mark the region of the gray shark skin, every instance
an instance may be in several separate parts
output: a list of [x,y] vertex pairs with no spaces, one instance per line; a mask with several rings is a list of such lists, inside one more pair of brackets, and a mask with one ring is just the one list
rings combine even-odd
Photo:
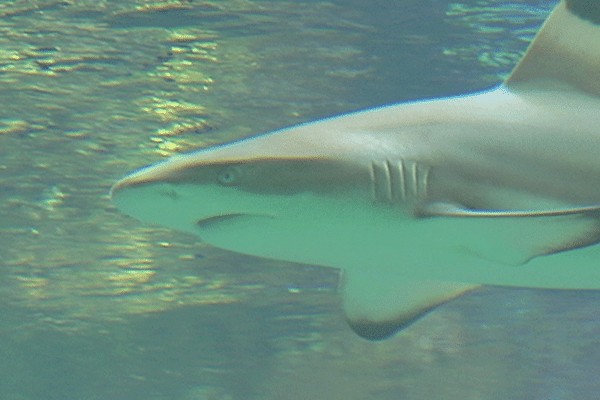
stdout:
[[468,95],[394,105],[333,117],[178,156],[137,171],[117,182],[110,191],[113,202],[120,210],[143,221],[197,234],[206,242],[224,249],[258,256],[344,269],[340,288],[344,316],[353,330],[368,340],[380,340],[389,337],[435,307],[482,285],[577,289],[600,288],[600,201],[600,14],[589,0],[560,1],[509,78],[494,90]]

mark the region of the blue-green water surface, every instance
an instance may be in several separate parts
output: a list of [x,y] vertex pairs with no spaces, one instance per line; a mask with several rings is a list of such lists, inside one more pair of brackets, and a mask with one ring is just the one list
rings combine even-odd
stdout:
[[0,400],[142,400],[223,400],[508,399],[547,400],[596,399],[600,388],[600,293],[593,291],[556,291],[487,287],[442,306],[393,338],[377,343],[364,341],[350,331],[338,310],[338,270],[258,259],[214,249],[194,237],[144,224],[119,213],[108,201],[110,185],[128,171],[175,154],[333,114],[410,99],[469,92],[493,86],[509,72],[556,1],[494,1],[400,0],[266,1],[232,0],[100,1],[15,0],[0,3],[0,311]]

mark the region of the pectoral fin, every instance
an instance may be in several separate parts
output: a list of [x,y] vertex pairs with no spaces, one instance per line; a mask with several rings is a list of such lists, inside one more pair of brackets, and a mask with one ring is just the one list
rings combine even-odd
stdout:
[[448,240],[448,246],[487,260],[513,265],[525,263],[535,257],[586,247],[600,242],[600,205],[558,209],[529,211],[513,210],[472,210],[446,203],[434,203],[426,206],[419,212],[421,217],[446,217],[453,226],[453,231]]
[[384,276],[376,271],[371,270],[362,272],[358,271],[353,271],[344,275],[342,285],[343,309],[348,324],[357,334],[366,339],[375,341],[387,338],[404,328],[437,306],[478,287],[480,285],[444,282],[412,280],[406,277],[394,273]]

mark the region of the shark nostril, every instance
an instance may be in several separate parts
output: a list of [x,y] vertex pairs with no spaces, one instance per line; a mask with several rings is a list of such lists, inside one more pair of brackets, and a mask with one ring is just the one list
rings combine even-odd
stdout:
[[177,192],[177,191],[173,189],[168,189],[170,190],[165,190],[161,192],[161,194],[173,200],[176,200],[181,197]]

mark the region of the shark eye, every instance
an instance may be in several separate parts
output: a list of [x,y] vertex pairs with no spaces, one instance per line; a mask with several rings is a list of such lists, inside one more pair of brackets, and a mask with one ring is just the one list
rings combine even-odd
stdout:
[[218,180],[221,184],[226,185],[233,185],[237,183],[242,174],[242,172],[240,168],[236,166],[228,166],[220,172],[218,176]]

